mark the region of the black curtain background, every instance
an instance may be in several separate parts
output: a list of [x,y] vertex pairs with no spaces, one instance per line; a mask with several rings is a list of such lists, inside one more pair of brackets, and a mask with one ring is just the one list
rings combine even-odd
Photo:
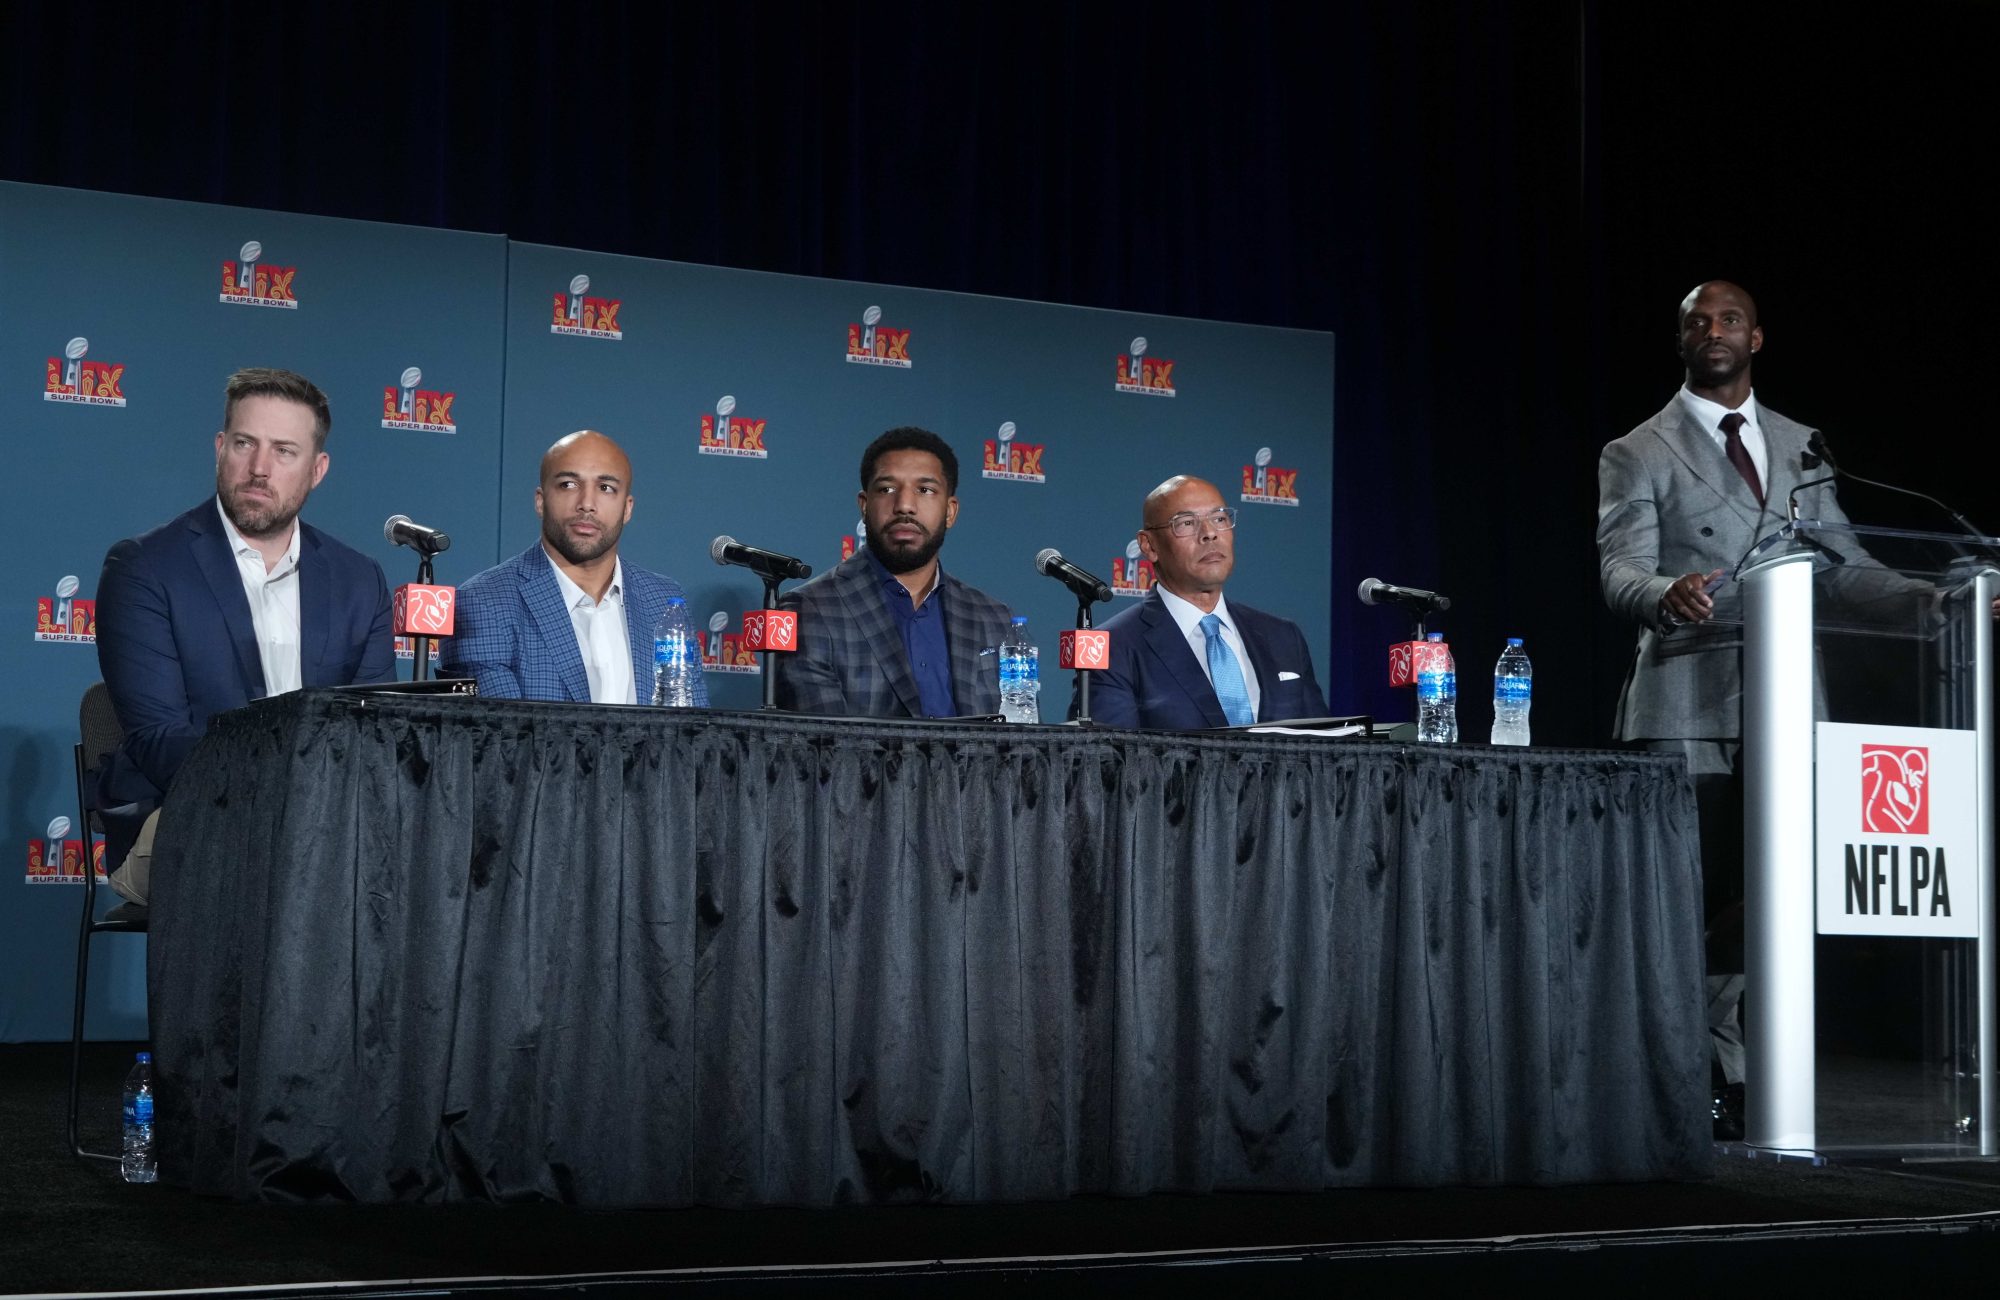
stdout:
[[[1411,701],[1381,685],[1384,648],[1404,626],[1347,595],[1363,575],[1449,591],[1469,738],[1485,734],[1480,682],[1504,635],[1526,635],[1537,665],[1536,741],[1601,744],[1631,641],[1598,600],[1593,545],[1596,450],[1658,409],[1679,381],[1669,320],[1683,292],[1704,277],[1736,278],[1758,295],[1768,339],[1758,365],[1759,398],[1824,430],[1849,468],[1941,494],[1988,530],[2000,529],[1985,428],[1996,276],[1989,246],[1996,163],[1991,59],[2000,42],[2000,6],[1910,1],[1851,21],[1781,3],[1692,8],[1599,3],[1047,5],[1030,9],[877,5],[503,4],[36,5],[0,0],[0,175],[6,179],[460,228],[639,255],[1335,331],[1337,375],[1332,705],[1407,715]],[[1937,522],[1927,506],[1850,487],[1851,515],[1918,527]]]

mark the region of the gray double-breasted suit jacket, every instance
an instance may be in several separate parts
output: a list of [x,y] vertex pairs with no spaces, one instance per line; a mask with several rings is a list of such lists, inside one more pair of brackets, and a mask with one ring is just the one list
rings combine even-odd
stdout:
[[[1740,738],[1742,722],[1742,616],[1740,587],[1730,580],[1716,592],[1713,621],[1671,629],[1661,621],[1660,602],[1668,587],[1683,574],[1721,569],[1731,572],[1754,543],[1778,529],[1788,517],[1787,495],[1801,483],[1827,475],[1826,468],[1804,469],[1811,429],[1760,405],[1757,419],[1767,447],[1766,499],[1762,506],[1712,438],[1698,425],[1677,393],[1657,415],[1605,447],[1600,458],[1597,542],[1602,590],[1611,610],[1639,627],[1636,651],[1619,699],[1615,730],[1618,739]],[[1802,491],[1800,517],[1838,525],[1848,522],[1829,482]],[[1881,570],[1863,555],[1855,560]]]

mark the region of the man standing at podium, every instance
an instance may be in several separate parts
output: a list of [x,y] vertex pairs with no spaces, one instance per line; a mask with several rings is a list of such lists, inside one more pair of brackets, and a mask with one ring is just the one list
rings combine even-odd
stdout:
[[[1743,1040],[1739,1010],[1743,989],[1742,617],[1738,587],[1723,580],[1754,542],[1786,522],[1788,496],[1800,483],[1826,473],[1807,461],[1810,429],[1758,404],[1752,388],[1752,362],[1765,341],[1753,299],[1735,284],[1715,280],[1695,287],[1679,306],[1679,351],[1686,382],[1658,413],[1602,450],[1597,539],[1602,589],[1610,610],[1638,626],[1636,652],[1620,695],[1615,725],[1617,738],[1685,757],[1695,787],[1702,844],[1710,1024],[1716,1076],[1715,1136],[1733,1140],[1742,1137]],[[1800,492],[1801,516],[1840,526],[1847,522],[1829,482]]]

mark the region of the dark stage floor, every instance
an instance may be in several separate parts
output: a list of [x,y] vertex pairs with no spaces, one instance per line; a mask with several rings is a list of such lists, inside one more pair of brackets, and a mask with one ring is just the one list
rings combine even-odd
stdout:
[[[61,1142],[66,1045],[0,1046],[0,1293],[197,1288],[621,1273],[755,1290],[781,1285],[843,1289],[864,1281],[873,1290],[937,1286],[949,1271],[954,1287],[1144,1285],[1151,1289],[1259,1281],[1478,1280],[1667,1281],[1729,1269],[1744,1277],[1777,1267],[1794,1283],[1815,1272],[1836,1283],[1912,1266],[2000,1275],[2000,1164],[1810,1163],[1723,1157],[1707,1182],[1536,1189],[1457,1189],[1078,1200],[1024,1205],[788,1210],[579,1211],[552,1207],[275,1207],[202,1200],[173,1188],[125,1186],[112,1166],[71,1160]],[[99,1044],[87,1055],[86,1131],[108,1149],[127,1049]],[[1153,1252],[1219,1252],[1200,1267],[1157,1272]],[[912,1273],[836,1268],[897,1262],[932,1263]],[[931,1261],[985,1261],[946,1270]],[[660,1270],[728,1271],[662,1276]]]

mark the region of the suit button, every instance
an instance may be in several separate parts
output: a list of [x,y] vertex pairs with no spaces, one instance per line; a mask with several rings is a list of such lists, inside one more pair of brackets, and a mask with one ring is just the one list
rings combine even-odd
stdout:
[[1704,537],[1712,537],[1714,532],[1713,527],[1705,526],[1700,529],[1700,534]]

